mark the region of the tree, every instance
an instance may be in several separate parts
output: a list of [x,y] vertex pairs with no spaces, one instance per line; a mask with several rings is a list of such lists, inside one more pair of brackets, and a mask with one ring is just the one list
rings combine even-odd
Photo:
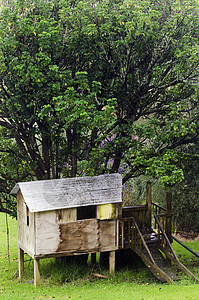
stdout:
[[[85,174],[91,175],[118,171],[121,167],[126,170],[123,181],[140,174],[161,178],[164,184],[171,185],[184,178],[180,163],[186,154],[183,150],[184,145],[196,142],[199,138],[197,105],[198,97],[198,3],[192,0],[186,1],[115,1],[78,1],[54,0],[46,2],[40,1],[21,1],[12,3],[1,10],[0,35],[0,126],[5,129],[12,143],[12,150],[22,165],[26,162],[26,174],[34,179],[58,178],[62,176],[75,176]],[[5,145],[1,154],[8,150]]]
[[[83,135],[85,140],[89,136],[88,129],[92,129],[94,119],[95,117],[95,126],[105,128],[110,125],[110,112],[114,111],[112,107],[113,100],[109,99],[105,101],[98,96],[100,89],[100,82],[90,82],[91,86],[87,83],[86,72],[80,72],[72,73],[67,62],[67,48],[63,40],[64,36],[63,29],[57,22],[58,12],[55,4],[38,2],[34,7],[31,2],[25,6],[21,4],[15,7],[13,12],[9,9],[5,9],[2,13],[3,19],[1,23],[1,99],[1,118],[0,125],[8,129],[18,146],[20,154],[28,160],[37,179],[59,178],[64,162],[69,162],[71,167],[71,176],[76,175],[74,161],[78,151],[79,144],[82,143]],[[77,152],[73,152],[72,145],[76,148]],[[78,141],[74,136],[78,134]],[[81,151],[85,150],[81,146]]]
[[75,2],[71,8],[71,3],[62,11],[62,18],[65,23],[65,34],[67,43],[74,55],[73,68],[80,67],[74,62],[81,56],[81,68],[87,71],[91,78],[97,78],[102,84],[102,92],[105,97],[113,97],[117,99],[117,117],[112,134],[113,139],[106,142],[103,150],[95,148],[95,152],[103,153],[104,161],[109,157],[113,160],[110,172],[117,172],[121,162],[125,162],[129,167],[129,171],[124,178],[124,181],[135,175],[142,173],[161,177],[165,184],[172,184],[183,177],[182,171],[176,167],[182,155],[182,146],[187,143],[194,142],[198,139],[198,116],[195,110],[198,100],[197,87],[198,77],[198,4],[194,1],[109,1],[91,2],[83,2]]

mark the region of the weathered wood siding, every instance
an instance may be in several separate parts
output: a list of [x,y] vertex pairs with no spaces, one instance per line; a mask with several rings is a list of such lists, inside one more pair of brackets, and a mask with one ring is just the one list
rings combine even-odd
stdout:
[[[17,217],[18,223],[17,221],[18,227],[18,246],[22,249],[32,257],[34,256],[35,248],[35,241],[34,220],[34,213],[28,212],[28,211],[26,204],[22,195],[20,191],[18,191],[17,196]],[[27,217],[27,212],[30,215],[28,216]]]
[[70,209],[56,210],[52,211],[40,212],[35,213],[35,228],[36,232],[35,236],[36,242],[36,249],[35,253],[36,255],[45,254],[50,254],[56,252],[57,248],[59,244],[59,224],[62,223],[72,222],[76,221],[77,217],[77,213],[76,208],[72,208]]
[[116,222],[112,220],[101,221],[96,219],[86,220],[78,221],[74,223],[61,224],[59,225],[60,233],[60,243],[58,249],[57,247],[57,252],[71,251],[74,252],[81,252],[104,251],[108,251],[113,250],[117,248],[116,233]]
[[102,220],[104,221],[99,221],[99,250],[103,252],[104,251],[110,251],[114,250],[118,248],[117,235],[117,221],[111,220]]
[[[36,255],[49,255],[61,253],[77,253],[103,251],[108,251],[117,249],[117,234],[116,221],[112,220],[105,220],[101,221],[96,219],[90,219],[73,222],[61,223],[53,224],[53,219],[52,215],[47,212],[41,216],[37,215],[36,230]],[[43,219],[45,214],[45,220]]]
[[130,217],[134,217],[135,220],[139,227],[147,226],[148,225],[147,210],[147,205],[142,205],[138,206],[134,206],[124,207],[122,209],[122,217],[125,218]]

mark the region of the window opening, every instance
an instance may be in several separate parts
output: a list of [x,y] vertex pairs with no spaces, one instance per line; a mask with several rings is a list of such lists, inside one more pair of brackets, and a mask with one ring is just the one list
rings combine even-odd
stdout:
[[88,219],[96,218],[96,206],[95,206],[91,205],[93,206],[78,207],[77,210],[77,220]]
[[27,221],[26,219],[27,223],[27,226],[29,226],[29,209],[26,204],[26,211]]

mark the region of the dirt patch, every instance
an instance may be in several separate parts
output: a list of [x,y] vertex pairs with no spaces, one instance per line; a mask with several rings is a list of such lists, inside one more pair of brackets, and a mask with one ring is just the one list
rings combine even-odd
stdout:
[[187,242],[186,241],[188,242],[193,241],[198,241],[199,239],[199,233],[194,232],[190,231],[191,232],[178,232],[175,234],[173,234],[176,238],[183,242],[183,241]]

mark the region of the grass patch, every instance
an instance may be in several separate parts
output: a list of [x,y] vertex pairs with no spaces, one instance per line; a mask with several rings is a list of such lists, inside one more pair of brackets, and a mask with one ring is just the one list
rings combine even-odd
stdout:
[[[21,299],[83,299],[87,300],[102,299],[136,299],[140,300],[147,299],[162,299],[198,299],[199,291],[199,285],[193,283],[193,281],[185,276],[176,286],[159,283],[149,270],[145,268],[141,261],[136,258],[135,260],[123,267],[118,267],[116,272],[113,276],[109,276],[107,267],[97,264],[93,267],[80,264],[74,261],[66,264],[59,260],[53,258],[41,260],[41,285],[36,288],[33,285],[33,260],[27,255],[25,255],[25,277],[21,282],[17,277],[18,263],[17,232],[17,222],[9,217],[10,241],[10,264],[9,266],[7,255],[7,245],[6,222],[5,215],[0,213],[0,299],[4,300]],[[174,247],[180,259],[195,275],[199,277],[199,260],[185,249],[176,243],[174,243]],[[199,241],[185,243],[195,251],[199,252]],[[109,279],[101,279],[91,275],[95,273],[106,275]]]

